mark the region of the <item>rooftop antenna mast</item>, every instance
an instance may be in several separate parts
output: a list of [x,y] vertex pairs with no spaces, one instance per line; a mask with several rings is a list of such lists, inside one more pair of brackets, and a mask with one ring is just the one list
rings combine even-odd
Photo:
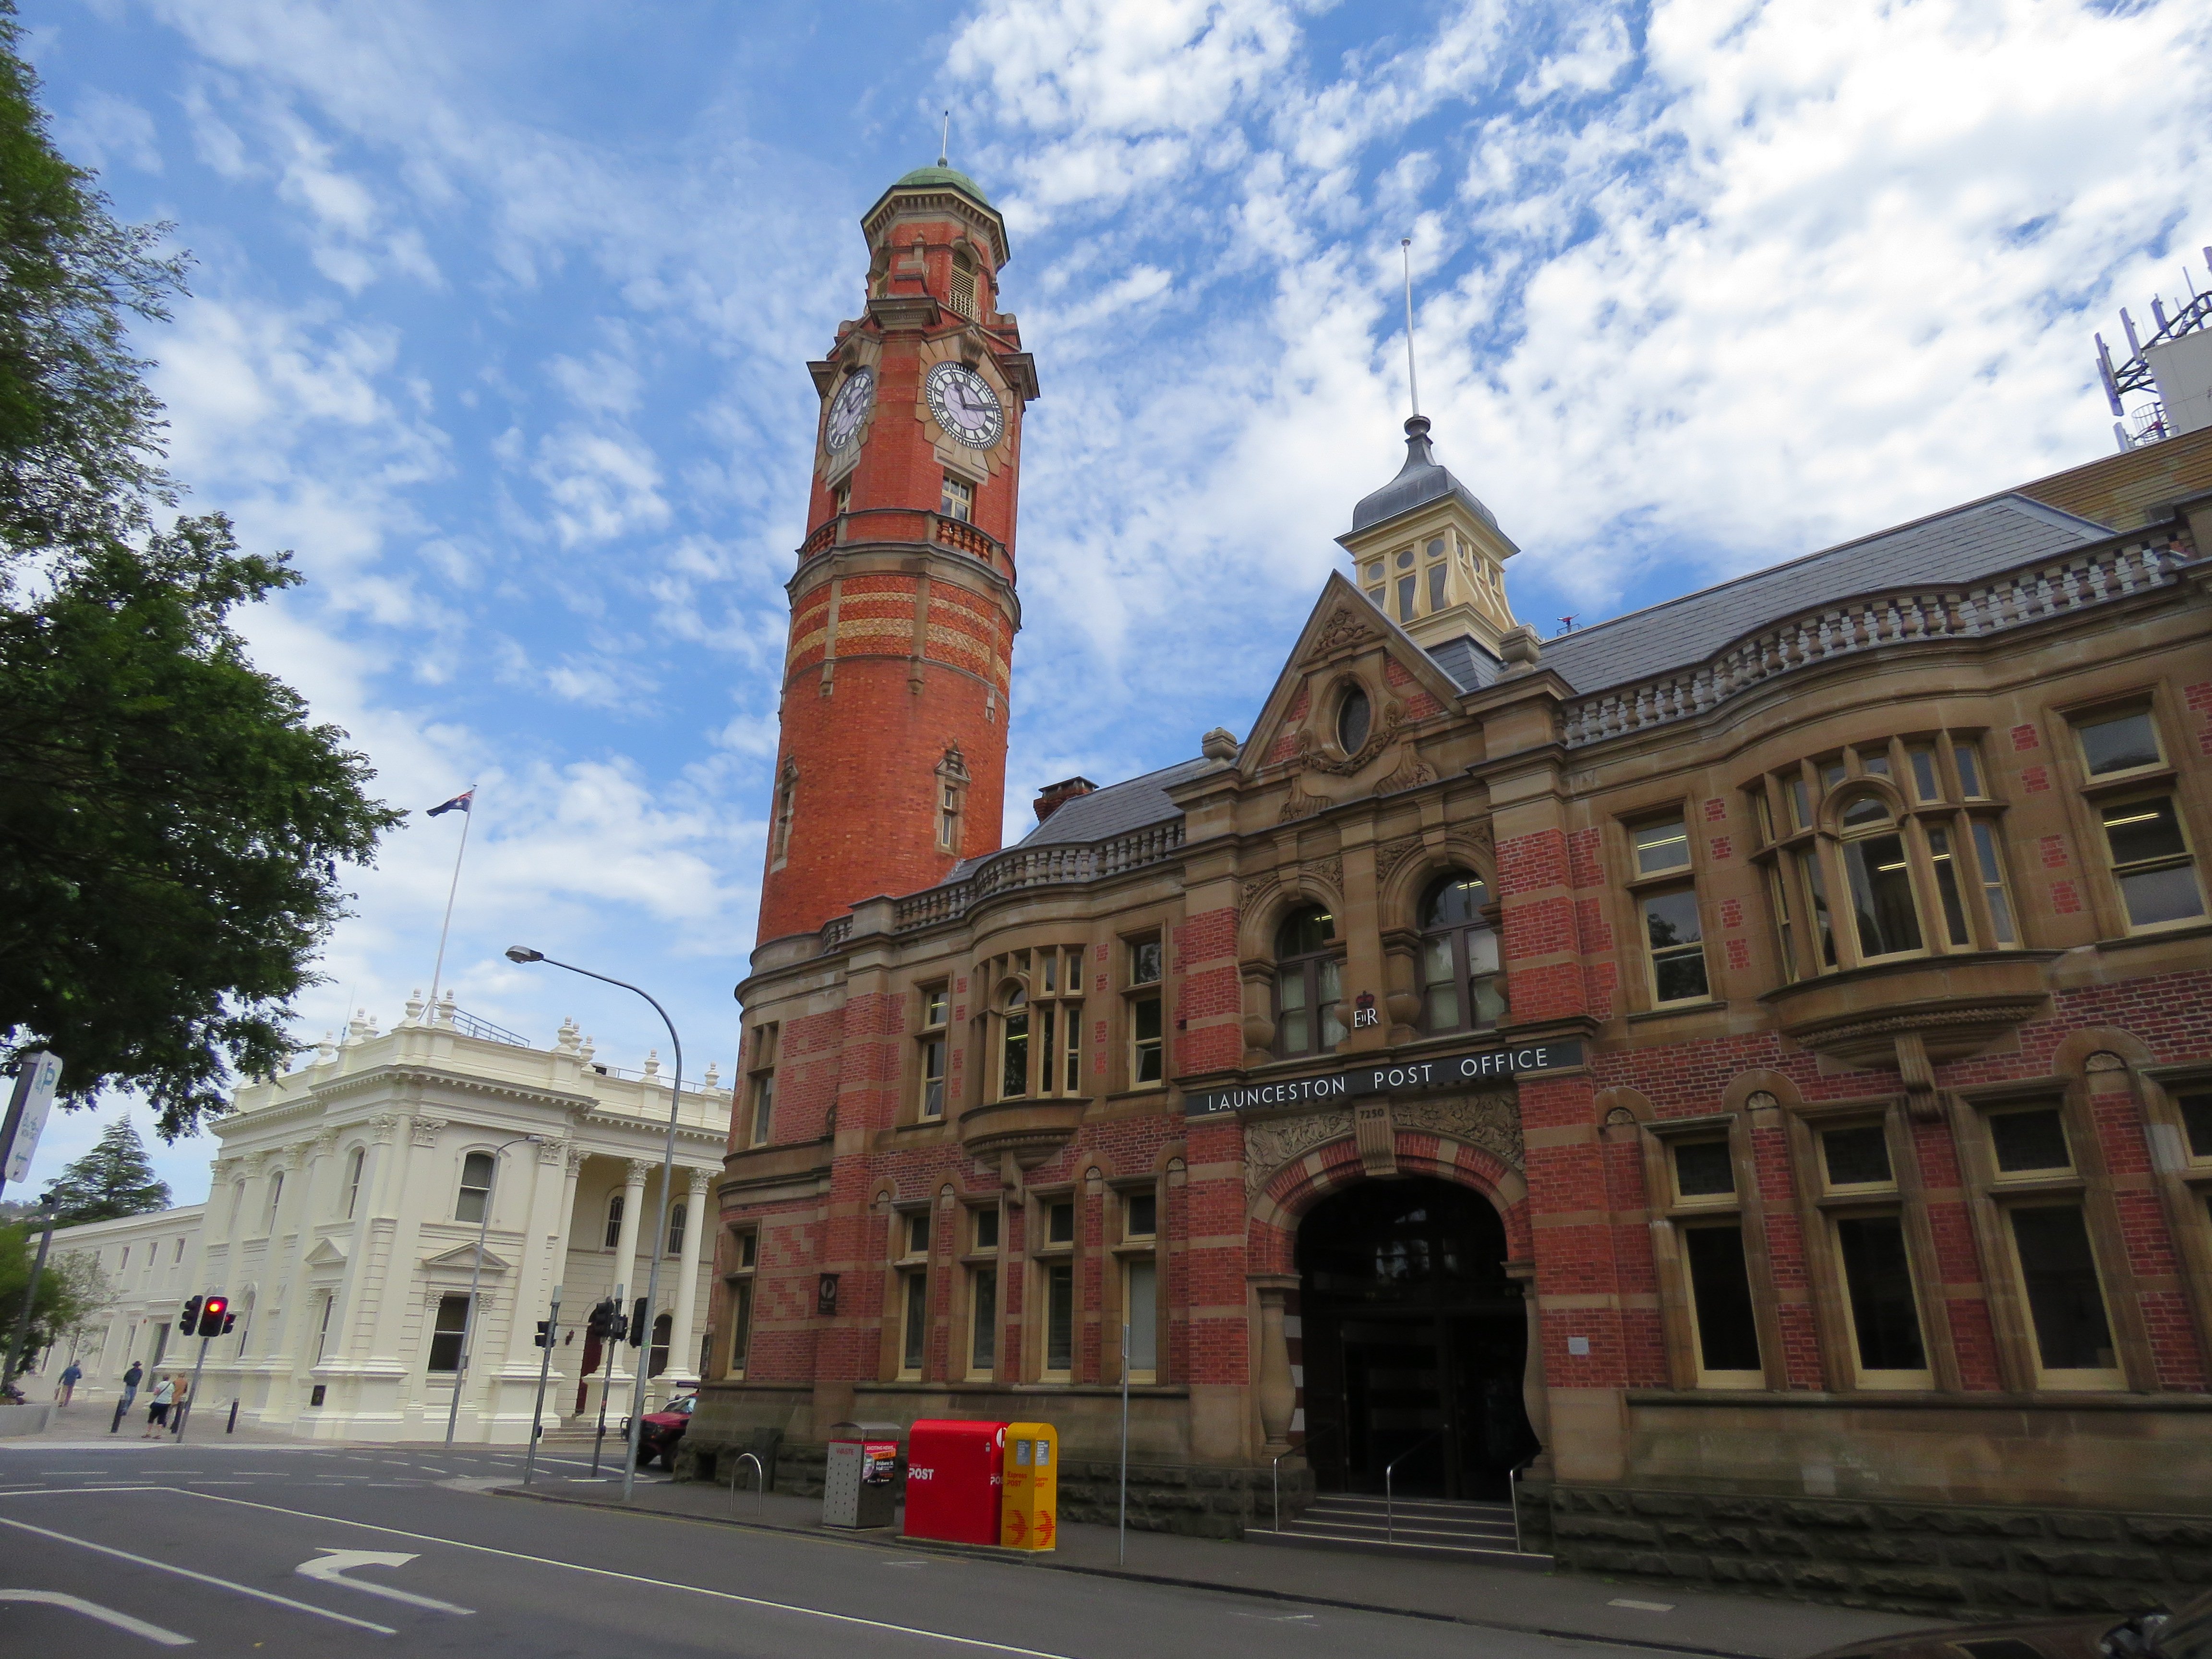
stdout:
[[1412,416],[1419,416],[1417,375],[1415,367],[1413,303],[1411,295],[1410,257],[1411,238],[1401,238],[1401,252],[1404,266],[1404,284],[1407,338],[1409,389]]
[[938,165],[941,167],[949,166],[949,131],[951,112],[949,109],[944,112],[944,125]]

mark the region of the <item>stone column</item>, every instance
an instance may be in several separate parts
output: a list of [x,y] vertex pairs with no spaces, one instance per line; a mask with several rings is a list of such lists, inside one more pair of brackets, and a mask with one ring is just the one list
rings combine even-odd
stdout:
[[714,1171],[702,1169],[689,1170],[684,1232],[679,1257],[678,1277],[672,1311],[670,1364],[666,1377],[669,1389],[699,1380],[689,1359],[697,1350],[697,1333],[694,1328],[702,1241],[708,1231],[708,1194]]
[[302,1190],[295,1232],[296,1238],[285,1296],[288,1325],[285,1347],[290,1358],[285,1373],[272,1379],[270,1397],[270,1412],[287,1417],[297,1414],[299,1389],[314,1362],[311,1348],[320,1323],[309,1309],[309,1256],[317,1243],[317,1225],[328,1212],[336,1164],[337,1130],[325,1128],[311,1141],[295,1145]]
[[[643,1290],[642,1276],[638,1270],[638,1245],[643,1217],[645,1185],[654,1166],[650,1160],[633,1158],[627,1161],[623,1194],[623,1207],[613,1270],[615,1285],[620,1291],[620,1310],[626,1315],[634,1312],[636,1301]],[[615,1394],[608,1401],[611,1413],[616,1399],[626,1398],[631,1372],[629,1364],[633,1352],[641,1358],[650,1350],[643,1345],[633,1351],[626,1341],[616,1344],[611,1372],[603,1368],[599,1374]],[[643,1334],[646,1344],[650,1340],[650,1330]]]
[[1249,1274],[1249,1280],[1260,1299],[1260,1330],[1256,1397],[1265,1442],[1261,1455],[1271,1458],[1289,1449],[1288,1437],[1296,1405],[1296,1389],[1292,1377],[1285,1322],[1286,1299],[1299,1282],[1293,1274]]

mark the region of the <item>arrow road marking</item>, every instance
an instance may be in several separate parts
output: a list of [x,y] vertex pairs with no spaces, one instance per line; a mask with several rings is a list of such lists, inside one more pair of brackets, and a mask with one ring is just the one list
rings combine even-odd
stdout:
[[366,1566],[400,1567],[418,1558],[416,1554],[350,1550],[323,1546],[319,1558],[299,1565],[295,1573],[427,1609],[465,1615],[472,1614],[475,1610],[382,1584],[355,1580],[344,1576],[350,1569]]
[[165,1646],[192,1645],[194,1639],[120,1612],[64,1593],[33,1589],[0,1589],[0,1602],[30,1602],[64,1607]]
[[[1,1516],[0,1525],[74,1545],[141,1565],[207,1583],[298,1611],[362,1628],[380,1635],[397,1635],[396,1630],[178,1565]],[[216,1498],[207,1494],[208,1501],[240,1502]],[[189,1489],[171,1489],[191,1496]]]

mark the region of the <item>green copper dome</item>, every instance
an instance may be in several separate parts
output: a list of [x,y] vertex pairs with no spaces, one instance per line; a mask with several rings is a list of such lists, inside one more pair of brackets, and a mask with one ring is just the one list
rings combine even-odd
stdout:
[[969,177],[947,165],[939,163],[915,168],[899,179],[890,188],[895,191],[912,188],[921,189],[950,187],[961,190],[985,206],[992,206],[989,198]]

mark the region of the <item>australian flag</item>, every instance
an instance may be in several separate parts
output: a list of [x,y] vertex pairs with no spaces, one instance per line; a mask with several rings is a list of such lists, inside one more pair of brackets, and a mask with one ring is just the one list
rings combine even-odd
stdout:
[[427,816],[432,817],[453,811],[471,811],[474,787],[428,811]]

